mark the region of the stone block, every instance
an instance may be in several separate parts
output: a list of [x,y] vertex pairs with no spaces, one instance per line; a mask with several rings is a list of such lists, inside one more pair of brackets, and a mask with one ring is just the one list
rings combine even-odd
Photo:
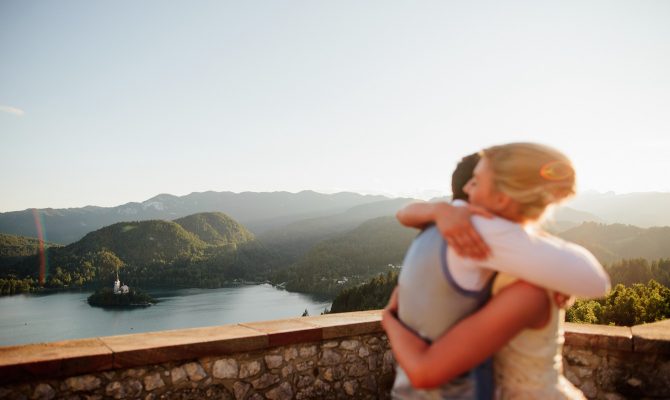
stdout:
[[257,331],[238,325],[225,325],[215,327],[197,328],[114,336],[100,338],[100,340],[114,352],[114,368],[122,368],[176,361],[193,359],[210,356],[228,354],[267,348],[268,342],[267,336]]
[[297,387],[300,388],[308,387],[314,383],[315,379],[316,378],[311,375],[302,375],[298,377],[297,383]]
[[170,375],[172,384],[178,384],[187,380],[187,373],[183,367],[175,367],[170,370]]
[[328,339],[378,333],[383,332],[381,325],[381,310],[375,310],[371,311],[366,311],[330,314],[321,315],[307,318],[308,322],[322,328],[322,335],[324,339]]
[[247,383],[241,381],[237,381],[233,384],[233,388],[235,399],[238,400],[243,400],[246,395],[251,387],[251,385]]
[[312,357],[316,355],[317,353],[317,349],[316,345],[311,345],[309,346],[304,346],[300,348],[299,353],[300,357],[305,358]]
[[369,371],[366,364],[361,363],[357,363],[350,365],[347,372],[349,376],[356,377],[360,377],[366,375]]
[[285,378],[294,372],[294,368],[291,364],[287,365],[281,369],[281,374],[282,378]]
[[335,351],[330,349],[324,349],[319,360],[319,365],[323,365],[328,366],[336,365],[340,363],[342,359],[341,355]]
[[278,382],[279,380],[278,376],[275,375],[270,373],[266,373],[260,376],[260,378],[256,379],[251,382],[255,390],[256,389],[264,389],[271,385],[272,385]]
[[264,358],[266,366],[271,369],[275,368],[279,368],[283,363],[283,357],[280,355],[265,355]]
[[340,348],[351,351],[355,350],[360,346],[360,342],[357,340],[343,340],[340,344]]
[[265,397],[270,400],[289,400],[293,398],[293,391],[290,384],[287,382],[282,382],[280,385],[266,392]]
[[298,357],[298,352],[296,348],[291,346],[291,347],[285,349],[284,352],[284,360],[288,362]]
[[634,351],[637,353],[645,353],[670,355],[670,319],[654,323],[639,325],[632,327],[632,331],[634,347]]
[[230,358],[226,359],[217,360],[214,364],[212,369],[212,373],[215,378],[220,379],[228,379],[237,378],[239,370],[237,360]]
[[593,367],[597,366],[600,361],[600,358],[592,353],[591,351],[580,348],[575,348],[568,351],[564,351],[564,358],[568,365],[579,367]]
[[121,376],[124,378],[140,378],[144,376],[146,374],[147,370],[142,368],[132,368],[126,370],[122,372]]
[[371,354],[367,359],[368,363],[368,367],[370,371],[374,371],[378,368],[379,362],[379,356],[376,354]]
[[65,383],[68,389],[74,392],[89,391],[95,390],[101,386],[101,380],[97,377],[93,375],[85,375],[83,376],[73,377],[65,379]]
[[149,374],[144,377],[144,387],[146,391],[151,391],[155,389],[160,388],[165,386],[165,384],[161,378],[160,373],[156,372],[156,373]]
[[249,377],[253,376],[257,374],[261,371],[261,363],[256,360],[241,363],[239,374],[239,378],[243,379]]
[[379,389],[377,382],[374,375],[368,375],[368,376],[362,379],[362,386],[367,390],[374,393],[378,391]]
[[353,380],[349,380],[351,381],[345,381],[343,385],[345,391],[347,395],[352,396],[354,396],[358,387],[358,383]]
[[207,374],[200,364],[196,362],[191,362],[183,366],[187,374],[190,381],[194,382],[198,382],[207,377]]
[[322,337],[322,332],[321,328],[309,323],[307,317],[301,317],[303,318],[245,323],[240,325],[250,328],[267,335],[268,339],[268,344],[270,347],[287,345],[300,343],[321,341]]
[[106,386],[105,391],[106,395],[115,399],[138,398],[142,390],[142,384],[138,380],[133,379],[123,382],[119,381],[115,381],[110,383]]
[[85,339],[12,346],[0,346],[0,384],[46,378],[70,376],[90,373],[112,368],[113,354],[100,339],[94,338],[92,339]]
[[302,372],[307,370],[314,366],[312,361],[303,361],[295,364],[295,369],[298,371]]
[[632,332],[630,327],[623,327],[599,325],[569,323],[565,323],[565,345],[591,349],[593,348],[632,351],[633,347]]
[[[49,400],[53,399],[56,395],[55,391],[49,384],[43,383],[39,383],[35,388],[31,397],[32,399],[41,400]],[[4,397],[0,393],[0,398]]]

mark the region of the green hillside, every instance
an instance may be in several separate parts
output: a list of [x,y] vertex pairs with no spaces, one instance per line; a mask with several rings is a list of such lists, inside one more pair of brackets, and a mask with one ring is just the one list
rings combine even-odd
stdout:
[[238,244],[250,241],[254,239],[254,235],[236,221],[223,213],[218,212],[200,213],[175,220],[173,221],[205,243],[209,245],[218,246],[235,246]]
[[[39,251],[39,239],[6,234],[0,234],[0,268],[10,265],[25,257],[36,255]],[[45,242],[43,247],[46,249],[52,247],[59,247],[56,244]]]
[[334,296],[343,289],[356,286],[376,275],[390,270],[392,265],[398,265],[402,262],[406,250],[417,233],[416,230],[403,227],[392,217],[381,217],[365,222],[352,231],[318,243],[302,258],[291,267],[275,275],[273,279],[278,283],[285,283],[288,290],[321,294]]
[[376,218],[394,216],[398,210],[413,200],[406,198],[395,199],[375,202],[350,208],[344,212],[332,215],[313,218],[307,218],[263,233],[257,238],[269,247],[281,254],[287,263],[294,263],[306,254],[315,244],[352,230],[359,226],[366,221]]
[[187,231],[177,223],[165,221],[154,220],[152,221],[130,222],[117,223],[90,233],[80,240],[64,248],[64,252],[74,255],[80,255],[100,251],[104,249],[110,251],[120,258],[124,263],[139,265],[155,263],[169,263],[181,258],[186,258],[202,253],[207,245],[195,235]]
[[[611,278],[613,289],[606,297],[594,300],[580,300],[567,311],[567,320],[573,322],[581,322],[602,324],[631,325],[652,322],[670,317],[670,245],[670,228],[649,228],[645,229],[621,224],[606,225],[595,223],[585,223],[559,236],[579,243],[592,250],[603,263]],[[386,303],[397,281],[397,273],[393,272],[384,275],[380,275],[359,286],[343,290],[335,297],[330,312],[343,312],[383,308]],[[634,254],[638,258],[624,258]]]
[[[117,223],[90,233],[80,240],[68,246],[49,249],[45,258],[47,262],[46,286],[52,288],[104,286],[113,280],[118,270],[122,281],[131,285],[179,287],[220,287],[237,280],[257,281],[264,279],[277,268],[277,255],[254,240],[252,234],[244,227],[222,213],[204,213],[183,218],[176,222],[155,220],[149,221]],[[17,244],[11,254],[23,254],[12,267],[0,270],[0,293],[9,294],[35,290],[39,273],[39,258],[34,255],[35,243],[29,240],[19,240],[11,238],[5,242]]]
[[332,313],[371,310],[384,308],[388,301],[393,290],[397,284],[399,271],[392,271],[385,274],[381,274],[373,278],[365,284],[343,290],[334,298],[330,311]]
[[635,226],[619,224],[604,224],[588,222],[559,234],[563,238],[581,245],[588,249],[603,263],[609,263],[626,258],[636,258],[657,259],[670,257],[670,227],[639,228]]

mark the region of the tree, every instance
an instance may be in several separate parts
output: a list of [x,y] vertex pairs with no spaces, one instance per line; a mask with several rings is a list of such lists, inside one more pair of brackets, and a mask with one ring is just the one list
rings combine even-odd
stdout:
[[662,320],[670,317],[670,289],[655,280],[651,280],[646,284],[637,283],[627,286],[618,283],[606,298],[595,300],[579,300],[566,313],[566,320],[570,322],[591,323],[625,326],[630,326]]

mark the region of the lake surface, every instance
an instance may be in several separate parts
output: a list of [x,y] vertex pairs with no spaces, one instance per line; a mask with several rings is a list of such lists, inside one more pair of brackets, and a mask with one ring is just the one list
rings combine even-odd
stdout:
[[86,299],[93,292],[60,292],[43,295],[30,294],[0,297],[0,346],[25,343],[55,341],[60,340],[208,326],[295,317],[300,317],[306,308],[310,315],[318,315],[331,305],[330,301],[319,300],[309,296],[285,291],[264,284],[210,289],[147,290],[159,303],[150,307],[121,310],[117,309],[106,309],[89,306]]

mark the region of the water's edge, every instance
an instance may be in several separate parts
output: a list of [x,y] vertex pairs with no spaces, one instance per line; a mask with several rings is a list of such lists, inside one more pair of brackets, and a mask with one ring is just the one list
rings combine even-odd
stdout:
[[147,308],[115,309],[92,307],[85,301],[92,291],[63,291],[48,293],[28,294],[0,297],[0,346],[81,338],[207,326],[295,317],[300,317],[306,309],[309,315],[318,315],[331,306],[331,301],[304,294],[289,292],[268,284],[252,285],[237,285],[216,289],[175,289],[155,288],[144,290],[159,301],[156,305]]

